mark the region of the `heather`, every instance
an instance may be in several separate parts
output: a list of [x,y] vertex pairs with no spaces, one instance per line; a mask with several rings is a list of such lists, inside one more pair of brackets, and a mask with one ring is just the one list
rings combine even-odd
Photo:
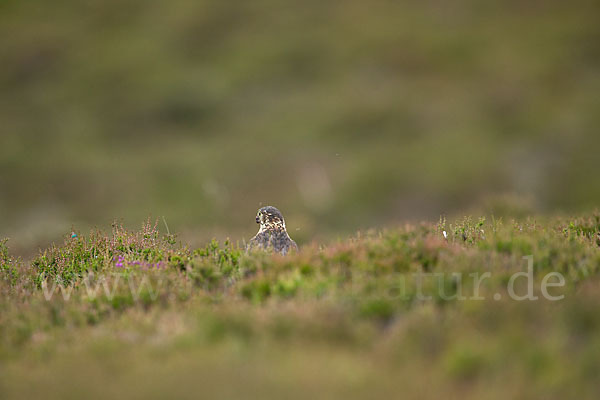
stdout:
[[[600,395],[599,274],[600,231],[598,161],[600,113],[600,2],[592,0],[464,0],[446,1],[374,0],[234,1],[212,0],[1,0],[0,9],[0,398],[303,398],[597,399]],[[246,250],[246,243],[257,233],[256,214],[264,206],[276,206],[285,217],[286,230],[302,251],[285,257]]]
[[[387,398],[395,394],[425,398],[504,398],[511,393],[529,398],[597,398],[600,353],[598,305],[600,261],[600,214],[593,213],[574,218],[541,216],[507,220],[475,217],[403,225],[384,230],[367,230],[337,241],[305,245],[298,254],[284,257],[262,253],[246,254],[241,243],[211,241],[198,248],[190,248],[161,226],[161,221],[146,220],[138,230],[128,230],[116,222],[111,230],[67,233],[63,242],[41,251],[31,261],[11,257],[9,240],[0,246],[0,360],[0,389],[10,397],[43,394],[50,398],[87,396],[95,399],[117,394],[135,397],[193,397],[200,393],[207,396],[256,398],[305,397]],[[512,274],[526,270],[531,255],[533,300],[514,300],[507,291]],[[550,299],[541,295],[544,276],[557,271],[564,277],[564,284],[549,287]],[[523,277],[516,281],[513,291],[524,297],[530,283]],[[478,286],[473,277],[490,273]],[[131,384],[143,378],[144,386]]]

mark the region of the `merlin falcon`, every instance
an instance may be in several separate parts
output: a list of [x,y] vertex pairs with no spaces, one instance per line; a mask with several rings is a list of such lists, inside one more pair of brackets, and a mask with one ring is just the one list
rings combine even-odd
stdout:
[[298,246],[290,237],[287,232],[285,222],[281,212],[276,208],[271,206],[267,206],[259,209],[256,216],[256,223],[260,225],[258,233],[248,242],[247,251],[258,250],[264,250],[278,253],[282,255],[287,255],[291,250],[298,251]]

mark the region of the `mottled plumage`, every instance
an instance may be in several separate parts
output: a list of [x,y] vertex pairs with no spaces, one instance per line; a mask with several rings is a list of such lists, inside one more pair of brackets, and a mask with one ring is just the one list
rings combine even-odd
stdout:
[[292,250],[299,250],[296,244],[287,233],[284,219],[280,211],[277,208],[270,206],[259,209],[256,218],[256,222],[260,225],[258,233],[248,242],[247,250],[253,250],[258,249],[276,252],[285,255]]

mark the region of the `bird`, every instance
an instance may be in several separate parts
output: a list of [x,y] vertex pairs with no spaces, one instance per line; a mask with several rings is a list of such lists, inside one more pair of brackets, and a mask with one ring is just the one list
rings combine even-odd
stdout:
[[274,252],[285,255],[292,251],[298,251],[298,247],[294,240],[292,240],[287,232],[285,222],[282,213],[276,207],[270,206],[266,206],[259,209],[256,216],[256,223],[260,225],[258,233],[250,240],[247,247],[247,251],[258,250],[265,250],[270,252]]

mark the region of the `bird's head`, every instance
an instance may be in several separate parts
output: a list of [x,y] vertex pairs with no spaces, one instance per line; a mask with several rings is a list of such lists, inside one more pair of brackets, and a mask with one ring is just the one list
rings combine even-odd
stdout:
[[285,224],[284,219],[281,213],[277,208],[271,206],[267,206],[259,209],[256,216],[256,221],[260,226],[260,230],[266,230],[281,229],[285,230]]

